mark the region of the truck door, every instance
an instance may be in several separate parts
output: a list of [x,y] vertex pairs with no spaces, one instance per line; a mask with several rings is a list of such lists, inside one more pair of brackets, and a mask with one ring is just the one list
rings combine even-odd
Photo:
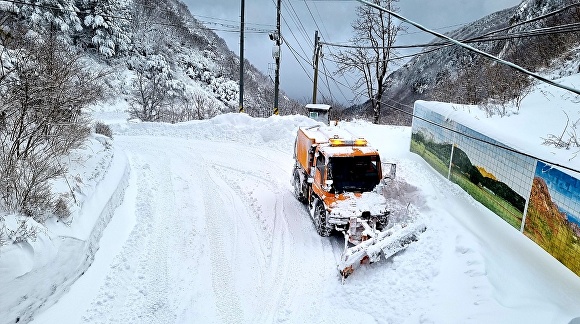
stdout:
[[325,180],[326,170],[326,164],[325,157],[321,154],[319,154],[316,159],[316,166],[315,164],[316,169],[314,177],[314,187],[316,187],[315,191],[320,195],[320,192],[322,187]]

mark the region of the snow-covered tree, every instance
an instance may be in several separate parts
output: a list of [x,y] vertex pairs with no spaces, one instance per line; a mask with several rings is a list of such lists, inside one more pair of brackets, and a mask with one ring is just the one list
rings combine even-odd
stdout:
[[8,9],[27,21],[29,25],[32,29],[40,31],[49,29],[53,29],[63,31],[78,31],[82,29],[81,21],[78,16],[79,10],[75,4],[75,0],[22,0],[14,3]]
[[134,71],[135,76],[132,81],[133,93],[130,112],[132,116],[136,117],[144,121],[164,121],[164,114],[173,99],[183,94],[184,86],[182,82],[175,79],[172,76],[171,68],[165,56],[161,55],[148,55],[146,56],[134,56],[129,59],[129,68]]
[[36,221],[42,222],[48,211],[55,206],[51,192],[49,182],[65,172],[64,168],[58,163],[58,159],[83,143],[90,131],[83,109],[101,98],[102,88],[99,81],[100,76],[83,67],[80,54],[57,37],[56,33],[51,33],[45,36],[13,34],[9,37],[0,37],[1,62],[0,77],[0,175],[0,210],[20,213],[34,217]]
[[82,0],[80,6],[82,10],[81,16],[83,23],[88,29],[87,34],[91,44],[95,47],[100,54],[108,57],[120,54],[129,50],[131,41],[131,29],[130,22],[132,17],[130,8],[132,3],[131,0]]

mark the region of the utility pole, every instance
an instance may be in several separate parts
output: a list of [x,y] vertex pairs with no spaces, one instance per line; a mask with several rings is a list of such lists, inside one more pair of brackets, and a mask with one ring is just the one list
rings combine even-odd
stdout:
[[279,115],[279,85],[280,79],[279,81],[280,75],[280,59],[281,47],[280,49],[281,41],[281,29],[280,25],[281,11],[281,0],[277,0],[277,29],[275,39],[276,44],[273,51],[273,55],[275,60],[276,65],[275,76],[274,100],[274,104],[273,115]]
[[320,48],[321,44],[319,44],[319,40],[318,31],[315,31],[315,35],[314,40],[315,40],[314,49],[314,73],[313,88],[312,103],[315,104],[317,103],[317,94],[318,72],[318,64],[320,52]]
[[244,78],[244,31],[245,27],[244,20],[245,13],[244,12],[245,8],[245,4],[244,0],[241,0],[241,12],[240,35],[240,71],[239,94],[239,112],[242,113],[244,112],[243,104]]

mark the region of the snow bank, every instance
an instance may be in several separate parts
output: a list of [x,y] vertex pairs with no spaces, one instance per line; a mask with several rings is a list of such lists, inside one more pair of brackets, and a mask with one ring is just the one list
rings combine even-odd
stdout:
[[268,118],[253,118],[245,114],[231,113],[217,116],[208,120],[193,121],[176,124],[141,122],[128,123],[124,120],[114,120],[109,117],[111,127],[116,135],[125,136],[153,136],[172,137],[223,142],[231,142],[245,144],[252,146],[257,145],[264,145],[270,147],[280,146],[287,150],[288,144],[293,145],[298,127],[319,124],[308,117],[298,115],[288,116],[272,116]]
[[[39,310],[51,305],[68,290],[69,286],[91,265],[103,230],[110,220],[115,209],[121,203],[128,179],[129,169],[124,153],[112,147],[110,141],[101,135],[94,135],[83,148],[71,154],[69,173],[71,188],[63,180],[55,181],[56,195],[67,191],[75,196],[76,202],[71,208],[72,218],[70,225],[54,219],[48,220],[45,227],[39,224],[30,224],[40,229],[37,239],[0,247],[0,306],[0,322],[5,323],[26,322]],[[11,227],[21,216],[6,216],[6,226]]]
[[[519,151],[556,164],[565,165],[573,169],[580,170],[580,160],[577,156],[580,148],[560,149],[542,144],[550,135],[563,136],[565,141],[569,137],[569,133],[577,133],[580,120],[580,111],[578,107],[580,96],[565,90],[541,83],[529,95],[524,98],[519,109],[514,107],[508,108],[506,116],[496,115],[488,116],[484,109],[478,106],[433,102],[417,101],[416,105],[423,106],[442,115],[446,118],[456,121],[474,130],[509,146]],[[573,75],[555,80],[556,82],[577,88],[580,84],[580,74]],[[580,178],[580,174],[576,174],[575,177]]]

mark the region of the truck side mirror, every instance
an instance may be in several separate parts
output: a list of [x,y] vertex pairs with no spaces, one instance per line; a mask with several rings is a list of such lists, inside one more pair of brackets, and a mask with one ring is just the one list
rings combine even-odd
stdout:
[[330,191],[332,187],[333,181],[334,180],[326,180],[325,183],[325,185],[323,189],[326,191]]
[[383,180],[388,179],[394,180],[396,176],[396,164],[392,163],[382,163],[383,179]]

